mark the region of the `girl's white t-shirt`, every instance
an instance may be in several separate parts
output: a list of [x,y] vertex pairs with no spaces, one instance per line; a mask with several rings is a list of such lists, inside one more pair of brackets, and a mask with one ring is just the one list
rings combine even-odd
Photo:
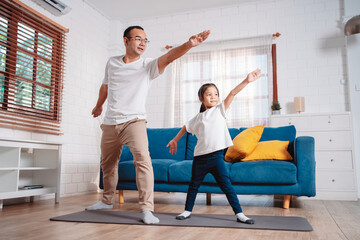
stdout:
[[158,63],[158,59],[144,58],[146,59],[140,58],[139,60],[129,63],[125,63],[123,60],[124,55],[112,57],[108,60],[105,71],[105,75],[103,83],[108,85],[107,108],[103,124],[108,125],[117,125],[131,120],[136,118],[141,119],[146,119],[146,114],[145,105],[149,90],[152,80],[159,76]]
[[228,129],[226,122],[226,115],[224,103],[223,102],[203,112],[198,114],[188,122],[185,125],[187,132],[195,134],[198,140],[194,152],[194,156],[202,155],[221,150],[233,145],[233,143],[230,135]]

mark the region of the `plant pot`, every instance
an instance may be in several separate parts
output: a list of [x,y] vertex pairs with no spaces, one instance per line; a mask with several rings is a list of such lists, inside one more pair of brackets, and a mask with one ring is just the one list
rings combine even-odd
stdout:
[[280,115],[280,110],[272,110],[272,114],[275,115]]

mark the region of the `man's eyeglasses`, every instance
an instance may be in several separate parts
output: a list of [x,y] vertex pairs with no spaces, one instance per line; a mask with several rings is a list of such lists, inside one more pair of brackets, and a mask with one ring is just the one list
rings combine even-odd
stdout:
[[144,39],[138,36],[134,37],[126,37],[129,39],[133,38],[136,40],[134,41],[140,42],[144,42],[142,43],[148,44],[150,41],[146,38]]

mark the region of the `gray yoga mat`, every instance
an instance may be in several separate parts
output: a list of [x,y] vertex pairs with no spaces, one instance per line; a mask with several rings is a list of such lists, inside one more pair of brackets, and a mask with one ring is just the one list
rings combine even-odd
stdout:
[[[259,216],[261,215],[248,216],[254,219],[255,224],[250,225],[237,222],[234,215],[199,214],[192,214],[190,219],[182,220],[175,220],[176,213],[155,213],[155,216],[160,219],[160,223],[155,224],[161,226],[198,227],[223,228],[263,229],[272,230],[303,231],[313,231],[312,227],[306,219],[301,217],[283,216]],[[141,213],[135,212],[107,211],[82,211],[66,215],[50,218],[53,221],[61,221],[76,222],[117,224],[140,225],[145,225],[141,219]]]

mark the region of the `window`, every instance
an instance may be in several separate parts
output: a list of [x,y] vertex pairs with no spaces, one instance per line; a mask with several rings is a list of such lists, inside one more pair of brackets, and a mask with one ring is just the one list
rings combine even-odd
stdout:
[[0,0],[0,126],[54,134],[60,134],[61,102],[65,41],[65,36],[64,31],[40,18],[23,6],[21,6],[9,0]]
[[230,91],[243,80],[245,79],[248,73],[258,68],[262,70],[261,78],[255,82],[250,84],[235,97],[227,113],[227,122],[229,127],[248,127],[268,123],[270,114],[270,106],[273,99],[273,65],[271,40],[271,36],[264,39],[249,39],[237,41],[229,43],[212,44],[196,52],[192,52],[187,54],[175,62],[172,72],[173,81],[175,85],[174,92],[173,126],[180,126],[193,117],[199,112],[200,104],[197,92],[201,85],[208,82],[212,82],[216,84],[220,93],[220,101],[224,100]]

